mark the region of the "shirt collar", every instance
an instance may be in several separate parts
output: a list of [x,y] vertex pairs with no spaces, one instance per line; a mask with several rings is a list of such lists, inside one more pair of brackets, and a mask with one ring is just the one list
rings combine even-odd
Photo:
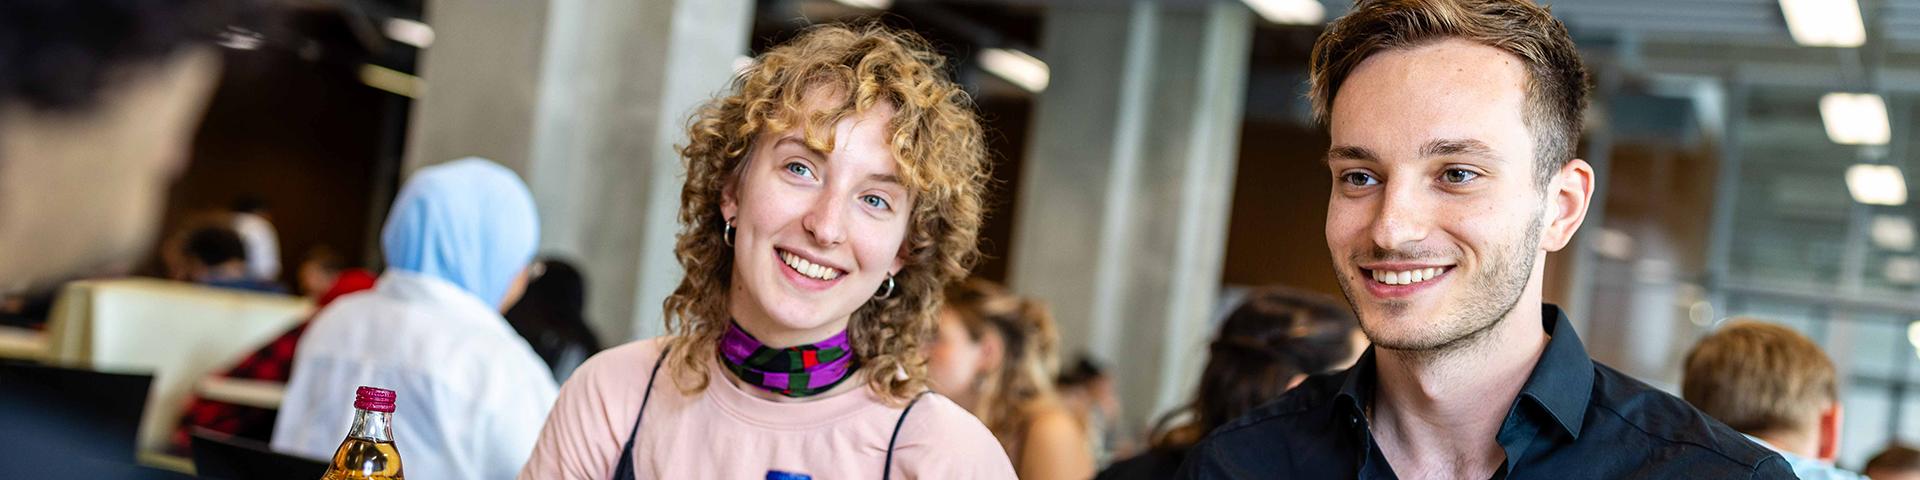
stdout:
[[[1545,331],[1551,338],[1519,394],[1519,399],[1529,399],[1554,419],[1554,423],[1574,438],[1578,438],[1592,394],[1595,366],[1563,311],[1555,305],[1542,304],[1542,321]],[[1371,345],[1347,373],[1335,401],[1357,422],[1364,422],[1365,405],[1370,404],[1376,383],[1375,349]]]

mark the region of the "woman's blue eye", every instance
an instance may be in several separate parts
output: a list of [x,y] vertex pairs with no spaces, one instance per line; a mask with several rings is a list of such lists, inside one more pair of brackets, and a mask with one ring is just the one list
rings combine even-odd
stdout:
[[811,177],[813,176],[811,168],[797,162],[795,163],[790,163],[786,165],[786,170],[790,173],[804,177]]
[[1357,172],[1343,174],[1340,180],[1352,186],[1369,186],[1378,184],[1378,180],[1369,174]]
[[1459,184],[1469,182],[1477,178],[1479,174],[1474,172],[1462,169],[1449,169],[1443,173],[1442,179],[1448,183]]
[[860,199],[870,207],[882,209],[890,209],[890,204],[885,199],[875,195],[865,195]]

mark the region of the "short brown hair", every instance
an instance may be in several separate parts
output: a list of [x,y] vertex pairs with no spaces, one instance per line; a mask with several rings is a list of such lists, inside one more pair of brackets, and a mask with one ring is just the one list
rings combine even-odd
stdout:
[[1898,443],[1893,443],[1868,461],[1862,473],[1870,475],[1889,475],[1903,473],[1920,473],[1920,451],[1906,445]]
[[[913,32],[868,24],[814,26],[758,56],[719,96],[707,102],[692,116],[687,143],[680,149],[687,171],[682,193],[675,253],[686,275],[664,304],[666,324],[672,336],[667,366],[682,378],[689,393],[703,390],[718,341],[730,322],[727,307],[734,253],[723,238],[722,193],[738,176],[755,139],[762,133],[801,129],[808,147],[825,153],[834,149],[834,124],[885,104],[896,109],[887,127],[890,150],[913,202],[906,241],[907,265],[894,276],[899,289],[889,299],[870,301],[853,312],[847,328],[850,342],[874,392],[902,403],[925,387],[927,366],[921,340],[931,338],[944,287],[965,277],[978,256],[977,237],[983,216],[989,164],[983,132],[969,95],[947,75],[946,61],[926,40]],[[809,111],[810,101],[826,105]]]
[[1359,0],[1349,14],[1335,21],[1317,40],[1311,56],[1311,94],[1316,120],[1329,123],[1334,99],[1344,81],[1365,59],[1385,51],[1415,47],[1450,38],[1464,39],[1503,50],[1522,59],[1528,74],[1525,125],[1535,136],[1536,184],[1543,188],[1554,173],[1572,158],[1582,127],[1589,88],[1587,72],[1565,26],[1546,9],[1526,0]]
[[1749,434],[1809,428],[1811,419],[1837,400],[1836,370],[1830,359],[1814,342],[1791,329],[1779,325],[1750,320],[1734,320],[1698,342],[1686,357],[1681,390],[1684,398],[1705,413],[1741,432]]

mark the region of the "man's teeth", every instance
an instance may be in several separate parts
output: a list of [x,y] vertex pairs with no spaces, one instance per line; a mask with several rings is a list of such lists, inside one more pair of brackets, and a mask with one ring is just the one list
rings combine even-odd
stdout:
[[836,269],[812,263],[803,258],[788,252],[781,252],[782,259],[788,266],[808,277],[821,280],[833,280],[843,273]]
[[1436,267],[1402,271],[1371,270],[1373,279],[1378,282],[1390,285],[1405,285],[1427,281],[1446,271],[1444,267]]

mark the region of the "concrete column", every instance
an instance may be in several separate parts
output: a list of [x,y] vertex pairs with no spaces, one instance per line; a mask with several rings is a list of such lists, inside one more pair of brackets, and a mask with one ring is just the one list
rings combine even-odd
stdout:
[[1050,66],[1052,81],[1037,103],[1010,258],[1010,282],[1015,290],[1050,301],[1061,326],[1064,354],[1086,351],[1114,368],[1119,394],[1130,401],[1123,413],[1127,428],[1141,429],[1151,416],[1175,406],[1189,394],[1202,360],[1211,311],[1218,295],[1253,20],[1243,5],[1233,2],[1212,2],[1202,7],[1176,9],[1146,0],[1117,7],[1068,6],[1051,9],[1043,29],[1042,57]]
[[746,53],[753,4],[746,0],[556,0],[516,2],[432,0],[427,10],[439,39],[421,58],[426,92],[416,105],[406,162],[407,170],[468,155],[485,156],[515,169],[529,182],[542,216],[542,251],[575,260],[588,278],[588,318],[605,342],[612,344],[663,333],[661,302],[680,281],[680,268],[672,252],[682,174],[675,145],[684,142],[684,128],[693,109],[726,86],[733,72],[733,61]]

